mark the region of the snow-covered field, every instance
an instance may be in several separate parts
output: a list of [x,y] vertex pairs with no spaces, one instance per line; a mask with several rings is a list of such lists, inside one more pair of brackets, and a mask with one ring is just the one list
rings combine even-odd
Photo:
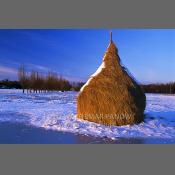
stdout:
[[35,93],[27,94],[22,94],[22,90],[4,90],[0,89],[0,123],[5,122],[25,123],[26,124],[53,130],[62,131],[87,135],[98,137],[106,137],[111,139],[124,138],[150,138],[175,139],[175,96],[171,95],[165,95],[147,94],[147,106],[145,112],[145,121],[137,125],[127,126],[113,126],[111,127],[80,120],[76,118],[76,100],[77,92],[57,92],[49,93],[33,94]]

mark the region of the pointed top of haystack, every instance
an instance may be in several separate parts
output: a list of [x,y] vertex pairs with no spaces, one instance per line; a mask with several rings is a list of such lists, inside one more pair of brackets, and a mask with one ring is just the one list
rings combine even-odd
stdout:
[[110,43],[109,44],[106,52],[109,53],[109,52],[114,54],[117,55],[118,55],[118,49],[113,41],[112,36],[112,31],[110,31]]
[[110,43],[112,43],[113,42],[112,37],[112,31],[110,31]]

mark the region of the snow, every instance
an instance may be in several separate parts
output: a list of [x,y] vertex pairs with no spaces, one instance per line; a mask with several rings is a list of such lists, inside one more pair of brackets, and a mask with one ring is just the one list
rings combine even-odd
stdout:
[[97,76],[102,70],[104,67],[105,69],[105,65],[104,61],[103,61],[99,68],[97,70],[93,75],[91,75],[89,79],[80,90],[80,91],[84,91],[83,90],[87,85],[89,85],[89,84],[93,77]]
[[78,94],[75,92],[57,92],[47,93],[33,94],[35,93],[27,94],[23,94],[21,90],[8,90],[4,89],[0,91],[0,122],[8,122],[23,123],[34,126],[38,127],[42,127],[46,129],[50,129],[60,131],[64,131],[73,133],[77,133],[85,135],[89,135],[97,137],[106,137],[114,140],[118,138],[152,138],[175,139],[175,96],[171,95],[150,94],[146,94],[147,98],[147,104],[145,112],[145,121],[137,125],[128,126],[106,126],[86,121],[80,120],[76,118],[76,98]]
[[92,77],[96,76],[101,72],[104,67],[105,69],[105,65],[104,61],[103,61],[99,68],[97,70],[92,76]]

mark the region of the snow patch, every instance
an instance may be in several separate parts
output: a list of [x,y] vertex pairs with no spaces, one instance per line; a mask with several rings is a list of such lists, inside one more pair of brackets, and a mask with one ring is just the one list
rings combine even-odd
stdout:
[[84,88],[89,85],[89,84],[93,77],[97,76],[102,70],[104,67],[105,69],[105,65],[104,60],[102,63],[95,73],[91,75],[89,79],[86,83],[87,84],[83,84],[85,85],[79,90],[82,91],[83,91]]

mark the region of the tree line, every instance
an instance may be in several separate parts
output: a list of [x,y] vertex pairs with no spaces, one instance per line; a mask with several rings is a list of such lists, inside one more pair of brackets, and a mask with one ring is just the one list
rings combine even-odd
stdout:
[[169,83],[155,84],[141,85],[145,93],[158,93],[171,94],[175,94],[175,82],[173,82]]
[[[37,93],[55,91],[79,91],[84,84],[84,82],[69,82],[69,81],[53,72],[49,72],[45,75],[36,71],[27,72],[24,66],[20,66],[19,70],[18,71],[18,75],[19,81],[10,81],[7,79],[0,81],[0,88],[10,88],[23,89],[23,92],[33,92]],[[142,88],[145,93],[158,93],[171,94],[175,94],[175,82],[172,82],[168,83],[158,83],[154,84],[141,85]]]
[[79,83],[75,82],[70,83],[69,81],[53,72],[48,72],[48,74],[46,75],[44,75],[36,71],[28,72],[26,70],[24,66],[20,66],[19,70],[18,71],[18,76],[21,87],[23,90],[23,94],[25,91],[25,89],[28,93],[30,92],[39,93],[43,92],[58,91],[66,91],[73,90],[78,91],[82,85],[84,83],[78,82]]
[[3,79],[5,80],[1,80],[0,83],[0,88],[2,89],[6,89],[6,88],[10,89],[14,88],[17,89],[21,89],[21,86],[19,81],[11,81],[7,79]]

